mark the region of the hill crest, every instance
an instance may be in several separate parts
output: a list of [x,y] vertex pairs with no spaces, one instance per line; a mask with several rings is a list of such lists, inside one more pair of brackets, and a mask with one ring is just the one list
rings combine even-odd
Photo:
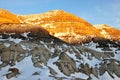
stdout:
[[[3,25],[0,28],[0,33],[7,32],[14,33],[14,31],[22,32],[27,32],[32,30],[32,29],[36,30],[41,28],[42,27],[47,31],[48,31],[50,35],[54,36],[68,43],[78,43],[90,41],[92,39],[98,37],[109,39],[116,40],[120,40],[119,38],[120,30],[118,30],[114,28],[110,27],[106,25],[99,25],[99,27],[94,26],[88,22],[83,19],[79,17],[74,15],[74,14],[69,13],[62,10],[54,10],[44,13],[40,14],[22,15],[16,15],[11,13],[11,12],[4,10],[1,9],[0,18],[2,18],[0,22]],[[4,23],[8,23],[8,25],[5,26],[4,27]],[[9,29],[9,25],[11,25],[10,27]],[[118,33],[114,32],[117,31]],[[3,14],[4,12],[5,14],[5,15]],[[36,28],[38,29],[33,29]],[[23,26],[25,27],[22,27]],[[38,27],[35,27],[36,26]],[[20,30],[17,30],[18,29]],[[106,33],[108,34],[105,34]]]
[[0,9],[0,23],[20,23],[20,22],[16,15],[6,10],[2,9]]

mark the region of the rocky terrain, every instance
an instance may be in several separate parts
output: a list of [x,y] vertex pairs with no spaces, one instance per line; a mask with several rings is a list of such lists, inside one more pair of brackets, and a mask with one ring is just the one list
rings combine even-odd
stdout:
[[[26,33],[27,34],[21,34],[25,37],[23,41],[22,37],[20,37],[21,35],[9,34],[9,37],[4,38],[3,39],[4,35],[1,35],[0,43],[0,47],[1,65],[0,63],[1,72],[3,72],[3,70],[8,69],[8,70],[12,68],[13,69],[18,70],[20,71],[16,73],[13,71],[10,73],[6,71],[4,72],[6,73],[1,73],[1,79],[8,78],[19,80],[23,79],[26,80],[29,78],[27,77],[21,77],[21,75],[25,73],[24,70],[25,69],[29,68],[30,66],[34,66],[35,69],[38,69],[34,72],[27,74],[31,79],[30,80],[36,79],[37,80],[47,78],[45,79],[62,80],[93,80],[98,79],[103,80],[104,75],[108,75],[106,79],[110,79],[109,78],[117,80],[120,76],[119,69],[120,71],[120,42],[115,42],[108,40],[104,39],[98,40],[94,40],[88,43],[81,44],[77,45],[71,45],[64,42],[58,39],[51,36],[50,35],[50,40],[42,39],[44,40],[41,39],[42,37],[38,40],[34,39],[34,37],[36,38],[41,35],[31,34],[34,35],[33,37],[29,36],[29,32],[28,34]],[[23,65],[30,61],[28,61],[26,60],[24,64],[23,62],[21,65],[21,67],[19,66],[16,67],[16,64],[17,65],[23,61],[27,58],[30,58],[31,64],[30,63],[28,67],[27,64],[24,69],[21,68],[23,64]],[[43,78],[41,74],[45,74]],[[15,36],[17,37],[12,37]],[[28,69],[31,70],[33,69]],[[37,76],[36,78],[34,77]]]
[[[96,25],[94,26],[86,21],[78,17],[63,11],[56,10],[54,11],[48,12],[43,14],[31,15],[14,15],[17,18],[18,22],[14,22],[13,17],[6,17],[3,15],[4,17],[0,17],[1,21],[0,24],[0,80],[49,80],[47,79],[54,80],[119,80],[120,78],[120,30],[111,27],[107,25]],[[13,16],[13,15],[13,14],[9,12],[5,14],[8,15]],[[1,13],[0,11],[0,16],[1,16],[3,12],[7,12],[3,9]],[[13,19],[13,22],[9,21]],[[2,20],[1,18],[5,19],[6,20]],[[63,15],[63,17],[60,16]]]

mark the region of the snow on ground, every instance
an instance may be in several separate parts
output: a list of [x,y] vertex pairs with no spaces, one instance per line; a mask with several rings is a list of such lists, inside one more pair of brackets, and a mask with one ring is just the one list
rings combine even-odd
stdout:
[[27,35],[31,32],[27,32],[27,33],[20,34],[23,36],[27,38],[28,36]]
[[72,78],[78,78],[87,79],[88,77],[89,76],[85,74],[78,72],[80,73],[77,73],[71,74]]
[[8,43],[4,43],[5,46],[8,47],[11,45]]
[[[0,80],[55,80],[55,78],[49,76],[51,75],[50,72],[49,68],[47,68],[49,67],[53,68],[58,74],[57,73],[56,77],[64,77],[68,78],[65,80],[71,80],[73,78],[78,78],[87,79],[88,77],[87,75],[79,72],[80,73],[75,72],[77,73],[72,74],[69,76],[64,75],[58,68],[58,67],[53,63],[57,61],[59,57],[57,57],[49,59],[47,66],[48,66],[48,67],[45,66],[42,68],[38,68],[33,66],[33,63],[31,59],[31,56],[29,56],[27,57],[20,62],[18,63],[15,64],[17,65],[10,67],[12,66],[7,66],[3,68],[1,68],[0,73]],[[97,59],[94,57],[92,57],[91,61],[89,58],[88,60],[88,55],[91,56],[90,54],[86,53],[79,55],[83,58],[82,59],[81,61],[77,59],[74,53],[70,53],[69,51],[66,51],[67,55],[74,59],[74,60],[79,61],[81,62],[76,62],[76,65],[77,67],[80,66],[80,63],[88,63],[90,67],[94,67],[97,65],[95,64],[100,64],[101,62],[101,61]],[[106,72],[101,76],[99,76],[99,79],[95,77],[95,76],[91,74],[91,76],[92,80],[120,80],[120,78],[115,75],[114,76],[115,78],[114,79],[110,77],[110,75]],[[10,68],[15,68],[19,69],[20,73],[20,74],[15,77],[11,78],[12,79],[7,79],[5,75],[5,74],[9,73],[8,70]],[[97,44],[96,44],[92,42],[88,44],[86,44],[87,47],[101,52],[102,50],[99,48],[96,49]],[[48,47],[45,43],[41,41],[40,43],[44,45],[44,47],[48,49],[52,52],[53,52],[53,54],[55,49],[53,47],[49,48]],[[16,43],[20,43],[22,41],[21,39],[17,39],[9,38],[9,41],[12,41]],[[24,50],[29,50],[31,45],[25,44],[27,45],[23,44],[25,45],[21,45]],[[120,50],[118,50],[117,53],[114,58],[120,61]],[[70,50],[71,51],[72,49],[70,49],[69,46],[63,44],[63,47],[67,49],[69,48]],[[56,47],[61,51],[63,50],[62,47],[58,46]],[[4,43],[5,46],[8,47],[11,45],[8,43]],[[36,72],[41,73],[38,75],[32,75]],[[117,50],[113,48],[112,48],[113,51]],[[25,33],[24,35],[27,37]],[[77,50],[75,47],[74,49]],[[2,39],[1,40],[2,42]]]
[[102,76],[99,77],[101,78],[97,80],[120,80],[120,78],[118,78],[115,74],[114,77],[116,78],[109,77],[111,76],[107,73],[109,72],[105,72]]
[[17,39],[19,38],[14,39],[10,37],[9,40],[10,41],[12,41],[16,43],[19,43],[23,40],[21,39]]
[[94,50],[102,52],[101,48],[96,48],[97,45],[98,47],[98,43],[94,43],[92,40],[89,44],[87,43],[88,44],[83,44],[83,46],[87,47]]
[[52,64],[58,60],[58,57],[55,58],[51,59],[48,61],[48,66],[52,68],[56,71],[57,71],[58,75],[57,73],[57,77],[68,77],[66,76],[62,73],[61,72],[55,64]]
[[19,43],[24,40],[20,39],[16,38],[16,39],[10,37],[7,39],[0,39],[0,41],[12,41],[16,43]]
[[[46,80],[53,79],[52,77],[49,77],[49,73],[50,75],[49,70],[47,67],[43,68],[44,69],[34,67],[31,59],[31,56],[27,57],[25,59],[18,63],[16,63],[16,65],[11,67],[9,66],[2,68],[0,72],[0,80],[40,80],[38,79],[42,80]],[[8,69],[11,68],[15,68],[19,69],[20,73],[19,75],[10,79],[7,79],[5,75],[6,74],[8,73]],[[36,72],[40,73],[40,75],[32,75]]]
[[83,63],[86,64],[86,63],[89,64],[90,67],[95,67],[97,65],[95,64],[100,64],[102,62],[94,57],[93,56],[92,60],[89,60],[87,56],[81,55],[83,59]]

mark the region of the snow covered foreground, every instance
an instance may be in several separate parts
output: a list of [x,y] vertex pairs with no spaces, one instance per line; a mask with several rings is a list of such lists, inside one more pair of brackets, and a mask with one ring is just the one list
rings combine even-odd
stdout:
[[[119,64],[120,58],[120,51],[119,46],[114,47],[109,47],[110,50],[102,50],[104,49],[100,47],[98,48],[95,47],[99,45],[100,44],[92,42],[80,45],[70,45],[64,44],[56,45],[52,42],[48,43],[42,41],[34,42],[25,41],[20,39],[16,39],[10,38],[6,40],[2,39],[0,39],[1,43],[2,44],[8,48],[13,44],[12,43],[20,45],[22,49],[26,50],[28,51],[24,58],[20,61],[15,60],[15,65],[12,65],[12,66],[9,64],[3,67],[1,67],[0,74],[0,80],[119,80],[120,78],[118,77],[119,75],[120,74],[113,71],[111,71],[108,69],[107,68],[103,74],[102,73],[101,71],[100,71],[102,67],[102,63],[104,65],[105,61],[105,59],[107,63],[105,65],[108,64],[108,68],[109,67],[109,63],[112,63],[112,59],[113,60],[117,61],[114,63]],[[9,79],[7,79],[6,74],[10,73],[9,68],[15,68],[19,69],[19,74]],[[38,51],[38,54],[33,53],[36,52],[35,47],[37,47],[42,51]],[[115,70],[116,66],[113,66],[113,68],[109,68]],[[111,54],[114,54],[114,56],[111,56]],[[109,46],[113,45],[111,44],[109,44]],[[107,52],[106,54],[102,52]],[[113,76],[112,78],[110,75],[110,74]],[[1,60],[2,60],[2,56],[1,55]],[[0,62],[2,65],[2,61]],[[70,70],[72,71],[67,71]],[[117,74],[118,74],[118,76],[116,75]],[[44,52],[42,52],[43,50]],[[120,69],[119,67],[118,69]],[[92,72],[91,70],[92,68]],[[45,51],[44,50],[45,48]],[[43,57],[40,57],[41,56]],[[43,58],[44,57],[46,58]],[[69,62],[70,61],[72,62]]]

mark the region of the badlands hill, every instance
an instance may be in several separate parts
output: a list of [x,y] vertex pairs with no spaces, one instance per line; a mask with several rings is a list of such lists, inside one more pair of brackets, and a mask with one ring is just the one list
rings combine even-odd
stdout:
[[[0,80],[120,80],[120,30],[118,30],[107,25],[102,24],[102,25],[93,25],[83,19],[82,19],[78,17],[73,14],[66,12],[62,10],[55,10],[41,14],[27,15],[16,15],[9,12],[5,10],[0,10],[1,12],[2,17],[0,16],[0,21],[1,19],[0,26]],[[72,45],[67,43],[73,43],[78,45]],[[82,43],[83,44],[79,44],[77,43]]]
[[30,15],[24,16],[20,16],[22,17],[22,21],[25,23],[31,24],[35,24],[40,25],[40,26],[45,28],[48,32],[49,30],[50,35],[52,35],[61,39],[66,42],[71,43],[81,42],[85,40],[87,40],[88,36],[90,38],[97,36],[101,36],[101,35],[98,30],[94,27],[92,27],[94,26],[83,19],[76,16],[72,14],[66,12],[62,10],[54,10],[52,11],[41,14]]
[[118,40],[119,42],[120,38],[120,30],[119,30],[115,28],[109,27],[111,26],[104,24],[100,24],[102,25],[93,25],[97,28],[96,29],[100,30],[100,32],[104,37],[104,38],[113,40],[117,41]]
[[[106,25],[108,28],[104,28],[103,29],[104,25],[99,26],[99,27],[94,26],[88,22],[81,18],[76,16],[73,14],[66,12],[62,10],[52,10],[52,11],[41,14],[23,15],[16,15],[9,12],[5,10],[1,9],[0,12],[0,19],[1,17],[0,26],[0,32],[1,34],[5,32],[8,33],[16,33],[18,34],[26,32],[40,32],[44,27],[44,31],[42,30],[44,32],[48,31],[49,34],[62,40],[68,43],[75,43],[88,42],[92,40],[93,39],[98,38],[102,38],[116,40],[120,40],[119,34],[120,36],[120,30],[118,30],[114,28],[110,27]],[[117,30],[117,34],[116,32]]]
[[15,14],[13,14],[10,12],[6,10],[2,9],[0,9],[0,23],[20,23],[19,20]]

